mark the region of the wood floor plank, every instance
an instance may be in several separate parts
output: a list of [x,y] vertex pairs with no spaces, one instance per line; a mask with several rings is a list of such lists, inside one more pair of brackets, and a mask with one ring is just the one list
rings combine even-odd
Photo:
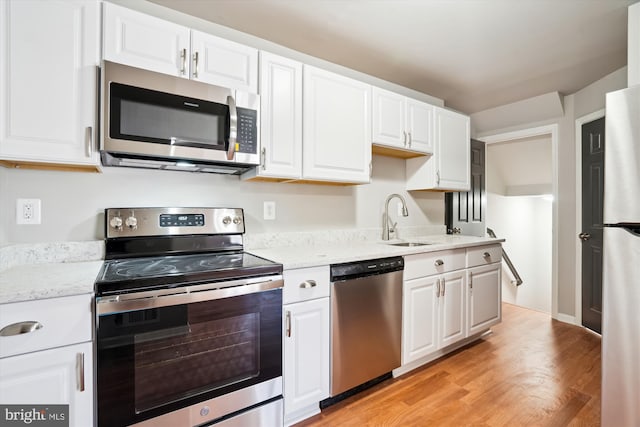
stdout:
[[325,409],[318,415],[299,423],[296,427],[371,426],[484,426],[488,427],[507,426],[598,426],[600,422],[600,337],[581,328],[553,320],[548,315],[503,303],[503,322],[492,329],[493,333],[479,341],[401,377],[388,380],[370,389]]

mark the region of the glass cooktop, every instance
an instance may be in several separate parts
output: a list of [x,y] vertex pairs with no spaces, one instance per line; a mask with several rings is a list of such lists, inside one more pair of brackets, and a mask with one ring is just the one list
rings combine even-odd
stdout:
[[234,252],[230,253],[204,253],[188,255],[161,256],[106,260],[98,276],[96,283],[96,293],[100,294],[163,287],[168,287],[210,281],[230,280],[242,278],[282,273],[282,265],[273,262],[246,252]]

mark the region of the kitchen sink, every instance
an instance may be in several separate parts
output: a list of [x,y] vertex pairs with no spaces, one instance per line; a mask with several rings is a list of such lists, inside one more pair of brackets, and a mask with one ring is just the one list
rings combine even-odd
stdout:
[[396,243],[389,243],[387,244],[393,246],[408,247],[412,247],[421,246],[430,245],[430,243],[414,242],[400,242]]

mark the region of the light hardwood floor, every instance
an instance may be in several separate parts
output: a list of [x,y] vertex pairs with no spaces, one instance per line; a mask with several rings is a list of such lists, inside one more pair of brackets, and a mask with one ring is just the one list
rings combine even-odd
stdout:
[[553,320],[548,315],[503,303],[503,322],[493,328],[493,334],[450,355],[398,378],[385,381],[368,390],[325,409],[318,415],[300,423],[295,427],[338,426],[586,426],[600,425],[601,342],[600,337],[581,328]]

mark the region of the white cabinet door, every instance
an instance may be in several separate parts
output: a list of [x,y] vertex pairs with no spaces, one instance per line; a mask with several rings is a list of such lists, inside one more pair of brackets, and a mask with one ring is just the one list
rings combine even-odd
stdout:
[[406,148],[407,142],[407,135],[405,127],[406,106],[405,97],[396,93],[375,87],[372,90],[373,128],[372,141],[375,143],[393,147]]
[[434,113],[435,107],[426,103],[412,99],[407,98],[407,108],[406,125],[408,140],[408,148],[414,151],[419,151],[428,154],[433,153],[433,129]]
[[258,69],[258,51],[253,48],[218,37],[198,31],[191,30],[191,78],[200,81],[224,87],[232,88],[252,93],[257,93]]
[[260,119],[262,152],[261,164],[254,173],[258,176],[264,177],[300,179],[302,175],[302,63],[261,51],[260,56],[260,82],[259,89],[261,105],[261,115]]
[[403,289],[403,334],[402,363],[406,364],[425,356],[437,350],[438,338],[438,312],[437,283],[438,275],[405,281]]
[[485,330],[501,321],[501,263],[498,262],[485,266],[470,269],[468,273],[468,336]]
[[190,74],[189,70],[190,62],[189,52],[190,44],[190,32],[189,28],[110,3],[105,2],[103,19],[104,31],[104,46],[103,57],[107,60],[166,74],[189,78]]
[[440,296],[439,300],[440,308],[440,326],[439,343],[438,348],[442,348],[455,343],[466,337],[465,310],[465,300],[466,270],[460,270],[442,275],[440,279]]
[[333,73],[305,65],[303,81],[303,179],[352,183],[368,183],[370,179],[371,155],[371,112],[370,107],[371,89],[370,85]]
[[99,58],[99,6],[97,1],[63,0],[42,1],[26,0],[0,1],[0,26],[2,33],[0,40],[0,136],[0,158],[6,160],[85,165],[99,165],[96,140],[97,81]]
[[448,110],[437,108],[435,112],[435,134],[436,188],[442,189],[467,191],[470,186],[470,117]]
[[0,359],[0,403],[5,404],[69,404],[69,426],[74,427],[84,427],[93,425],[93,392],[92,343],[88,342],[80,344],[41,351]]
[[284,396],[285,418],[296,411],[316,404],[329,396],[329,380],[330,376],[329,365],[329,344],[330,340],[329,331],[329,298],[321,298],[314,300],[286,305],[284,306],[285,316],[284,357]]

